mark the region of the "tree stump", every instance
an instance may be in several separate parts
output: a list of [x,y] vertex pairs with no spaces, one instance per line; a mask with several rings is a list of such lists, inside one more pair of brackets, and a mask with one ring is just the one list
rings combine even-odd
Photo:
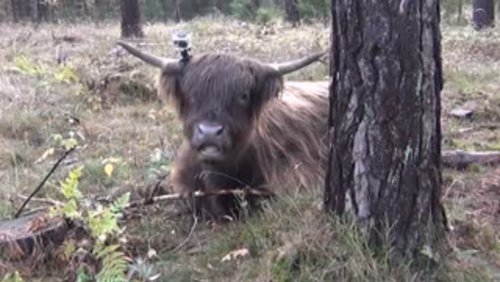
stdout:
[[59,246],[64,241],[65,236],[69,229],[69,225],[65,219],[60,217],[50,218],[46,213],[37,213],[30,215],[11,220],[0,222],[0,259],[7,261],[19,261],[42,254],[46,248]]

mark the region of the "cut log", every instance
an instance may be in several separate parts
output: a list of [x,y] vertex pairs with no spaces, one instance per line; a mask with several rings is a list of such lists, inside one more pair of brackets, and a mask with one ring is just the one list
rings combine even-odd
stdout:
[[500,163],[500,151],[485,151],[477,152],[458,150],[453,150],[449,151],[443,151],[442,156],[442,160],[444,165],[451,167],[458,168],[462,168],[468,165],[473,164],[496,164]]
[[0,260],[9,261],[17,261],[22,260],[39,255],[48,248],[56,247],[63,243],[64,239],[69,228],[67,221],[61,217],[50,218],[45,212],[41,212],[25,216],[8,221],[0,222]]

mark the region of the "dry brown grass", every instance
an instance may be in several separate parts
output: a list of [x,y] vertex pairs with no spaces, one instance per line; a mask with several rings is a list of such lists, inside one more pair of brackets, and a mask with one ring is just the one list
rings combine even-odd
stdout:
[[[174,114],[155,99],[154,90],[155,71],[128,55],[114,44],[119,35],[119,25],[43,25],[34,31],[28,26],[1,24],[0,32],[0,218],[9,216],[21,202],[17,194],[27,195],[45,175],[62,150],[55,136],[75,137],[83,148],[71,157],[71,163],[62,167],[47,184],[40,196],[52,196],[56,186],[73,164],[85,164],[81,190],[89,195],[115,195],[131,189],[135,197],[160,175],[167,173],[181,139],[181,133]],[[175,281],[204,280],[248,280],[263,281],[272,278],[279,281],[336,279],[343,280],[400,280],[409,277],[405,269],[395,270],[388,267],[383,259],[373,257],[350,228],[327,220],[317,208],[317,195],[288,196],[245,224],[233,224],[220,230],[199,224],[189,240],[176,252],[171,251],[185,241],[191,230],[191,222],[170,217],[166,207],[153,207],[129,226],[131,246],[137,255],[144,256],[149,249],[155,249],[159,256],[152,259],[163,275]],[[500,34],[495,30],[479,35],[469,28],[445,27],[443,31],[443,56],[446,82],[443,94],[443,123],[445,148],[500,149],[499,131],[486,126],[500,123],[500,86],[496,74],[500,73],[500,54],[496,47],[500,44]],[[452,270],[446,274],[444,280],[468,281],[485,279],[489,275],[499,275],[499,199],[498,168],[478,167],[463,171],[446,171],[446,202],[455,231],[450,237],[458,258],[451,264]],[[230,52],[269,61],[277,61],[298,57],[309,51],[328,48],[329,30],[321,25],[303,26],[295,30],[279,25],[264,27],[223,19],[202,18],[191,22],[174,25],[153,24],[143,27],[147,36],[143,49],[175,57],[170,41],[171,32],[180,29],[190,32],[193,38],[194,52]],[[460,120],[449,118],[448,111],[471,100],[477,104],[474,119]],[[329,68],[325,65],[316,64],[286,79],[325,79]],[[239,263],[220,263],[222,257],[236,248],[249,248],[251,257]],[[28,66],[42,68],[36,75],[14,70],[21,54],[30,60]],[[102,169],[109,158],[119,158],[112,176],[108,177]],[[62,53],[73,67],[63,72],[55,61]],[[52,33],[57,37],[68,35],[78,39],[76,43],[62,42],[52,37]],[[77,77],[67,82],[53,81],[56,73]],[[276,252],[286,245],[285,260],[276,259]],[[39,159],[49,148],[58,148],[55,154]]]

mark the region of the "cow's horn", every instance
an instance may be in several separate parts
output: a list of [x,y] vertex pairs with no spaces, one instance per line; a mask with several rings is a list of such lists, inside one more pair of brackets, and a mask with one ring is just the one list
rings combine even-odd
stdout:
[[149,64],[170,72],[177,73],[181,71],[181,65],[178,60],[165,58],[144,52],[120,40],[117,44],[121,46],[130,53],[136,57]]
[[326,53],[327,52],[319,52],[321,53],[316,53],[303,58],[292,61],[282,63],[270,64],[271,67],[275,69],[282,74],[287,74],[293,72],[302,68],[316,61]]

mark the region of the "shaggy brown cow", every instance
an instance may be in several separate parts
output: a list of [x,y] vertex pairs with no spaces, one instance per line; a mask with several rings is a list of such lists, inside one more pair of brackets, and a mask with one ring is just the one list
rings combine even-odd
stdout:
[[[185,138],[171,173],[171,183],[175,192],[189,194],[195,190],[210,191],[222,189],[233,189],[250,188],[274,191],[280,187],[316,186],[323,181],[323,173],[326,161],[326,149],[325,138],[327,131],[328,103],[328,82],[283,82],[283,75],[300,69],[319,59],[324,53],[315,54],[292,62],[273,65],[263,64],[254,60],[219,54],[204,54],[191,57],[187,62],[162,58],[141,51],[123,42],[118,43],[135,56],[150,64],[160,68],[159,93],[161,98],[174,104],[182,123]],[[225,215],[238,215],[238,205],[234,196],[211,196],[197,200],[196,210],[215,219],[220,219]],[[251,206],[256,203],[255,199],[246,198]]]

